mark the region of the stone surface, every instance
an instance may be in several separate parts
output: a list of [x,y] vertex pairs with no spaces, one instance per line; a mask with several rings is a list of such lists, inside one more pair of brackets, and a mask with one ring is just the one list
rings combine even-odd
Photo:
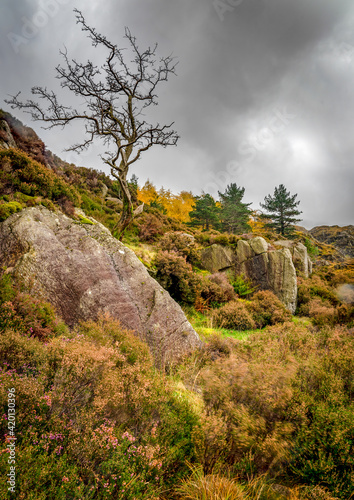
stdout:
[[295,313],[297,294],[297,281],[296,272],[289,249],[284,248],[279,250],[263,253],[252,257],[244,261],[236,266],[237,273],[242,274],[249,279],[262,290],[271,290],[282,302],[291,313]]
[[233,266],[235,260],[234,253],[230,248],[222,246],[218,244],[214,244],[209,247],[205,248],[201,253],[201,262],[203,266],[207,270],[212,273],[226,269],[227,269]]
[[15,141],[12,135],[11,130],[8,124],[5,120],[0,120],[0,148],[6,148],[4,149],[12,148],[16,148],[17,146]]
[[181,308],[170,296],[148,273],[146,269],[133,252],[113,237],[102,224],[80,224],[60,213],[53,213],[43,207],[33,207],[13,215],[0,224],[0,266],[13,267],[15,275],[21,276],[23,283],[32,284],[32,292],[52,303],[65,321],[72,327],[81,320],[96,319],[100,311],[109,313],[147,342],[154,356],[157,365],[161,366],[175,362],[191,350],[199,346],[201,341],[186,318]]
[[248,241],[243,240],[239,240],[237,244],[236,251],[237,263],[241,264],[242,263],[247,260],[255,256],[255,254],[250,245]]
[[295,268],[303,274],[307,279],[312,272],[312,262],[308,255],[307,248],[302,243],[289,240],[280,240],[273,243],[277,247],[281,247],[289,249],[291,253]]
[[256,237],[250,240],[249,241],[249,245],[256,255],[259,255],[268,251],[268,245],[264,238],[260,237]]

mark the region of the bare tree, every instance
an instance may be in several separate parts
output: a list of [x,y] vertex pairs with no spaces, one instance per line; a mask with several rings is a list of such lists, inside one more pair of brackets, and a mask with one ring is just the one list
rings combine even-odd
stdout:
[[67,50],[61,52],[66,65],[56,67],[57,77],[61,82],[61,87],[66,88],[85,101],[83,111],[60,104],[55,93],[41,87],[33,87],[31,93],[45,102],[44,106],[33,100],[19,101],[20,92],[6,101],[13,108],[19,108],[31,114],[33,120],[49,123],[45,128],[50,129],[57,126],[64,126],[76,120],[82,120],[85,125],[86,138],[83,142],[72,145],[67,151],[81,152],[90,146],[96,137],[101,137],[109,150],[101,157],[110,168],[112,176],[118,180],[121,189],[123,205],[122,215],[116,228],[120,239],[134,216],[133,205],[127,179],[127,175],[130,165],[139,160],[142,153],[155,145],[168,146],[177,144],[178,134],[171,128],[173,124],[162,126],[158,123],[153,125],[144,120],[144,109],[157,103],[156,89],[160,83],[167,80],[170,74],[175,74],[176,64],[171,56],[156,60],[156,45],[141,52],[135,38],[126,27],[125,34],[133,58],[129,61],[123,57],[123,49],[112,43],[87,24],[81,12],[75,8],[77,22],[88,35],[93,47],[102,46],[108,50],[104,65],[97,67],[90,61],[83,63],[68,59]]

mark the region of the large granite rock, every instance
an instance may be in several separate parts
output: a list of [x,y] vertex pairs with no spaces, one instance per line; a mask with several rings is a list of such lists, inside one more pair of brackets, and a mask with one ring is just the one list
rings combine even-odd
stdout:
[[205,248],[201,253],[201,260],[203,267],[212,273],[230,268],[234,264],[235,260],[233,252],[230,248],[222,246],[218,244],[214,244],[209,247]]
[[295,268],[300,272],[307,278],[312,272],[312,262],[308,255],[307,248],[302,243],[289,240],[280,240],[275,242],[274,241],[274,245],[279,247],[288,248],[291,253]]
[[253,282],[262,290],[271,290],[283,303],[290,312],[294,313],[296,308],[297,290],[297,277],[290,250],[286,248],[269,251],[267,242],[261,236],[248,241],[240,240],[237,245],[236,252],[237,257],[236,274],[242,274]]
[[147,342],[158,366],[170,364],[201,344],[199,337],[187,320],[181,308],[170,296],[148,273],[146,269],[133,252],[115,239],[105,227],[99,223],[87,224],[80,224],[60,213],[53,213],[43,207],[33,207],[13,215],[0,224],[0,266],[14,267],[14,274],[21,276],[23,282],[32,286],[32,292],[52,303],[65,321],[72,327],[81,320],[96,319],[100,311],[109,313]]

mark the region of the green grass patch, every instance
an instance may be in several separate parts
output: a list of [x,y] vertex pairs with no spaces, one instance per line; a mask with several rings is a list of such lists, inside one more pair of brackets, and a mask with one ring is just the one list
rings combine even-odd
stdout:
[[192,326],[195,330],[203,339],[207,339],[211,336],[216,334],[225,337],[231,337],[239,340],[243,340],[248,338],[251,334],[256,333],[262,330],[247,330],[243,331],[235,330],[231,330],[223,328],[219,328],[213,325],[213,318],[209,316],[197,311],[192,307],[187,307],[184,311],[188,319]]

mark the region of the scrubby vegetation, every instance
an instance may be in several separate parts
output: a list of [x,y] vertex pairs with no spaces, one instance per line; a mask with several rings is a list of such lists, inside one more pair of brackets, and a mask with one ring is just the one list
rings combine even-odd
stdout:
[[[354,349],[353,262],[339,258],[334,248],[317,242],[309,235],[297,231],[292,237],[304,243],[316,264],[311,278],[299,277],[297,312],[293,317],[270,290],[261,290],[244,276],[229,272],[208,273],[200,264],[200,250],[215,243],[233,249],[241,235],[219,232],[220,225],[214,216],[220,208],[208,198],[202,223],[211,227],[207,232],[189,225],[194,196],[186,192],[176,195],[147,183],[141,189],[134,178],[129,184],[135,205],[145,202],[144,212],[133,221],[123,240],[137,255],[150,272],[181,306],[203,341],[203,347],[165,373],[156,369],[147,346],[108,315],[70,329],[57,315],[52,306],[31,295],[20,280],[15,282],[10,269],[0,271],[0,396],[2,409],[0,469],[3,478],[8,472],[7,390],[14,387],[16,396],[16,498],[34,500],[59,499],[184,500],[286,500],[346,500],[354,497]],[[81,224],[93,224],[92,218],[114,231],[121,209],[119,185],[103,173],[68,164],[45,151],[43,143],[20,124],[3,115],[23,138],[20,149],[0,150],[0,221],[27,207],[42,205],[53,211],[60,209]],[[249,221],[250,231],[272,242],[276,236],[254,212]],[[11,498],[4,480],[0,485],[0,498]]]
[[[262,499],[348,499],[354,491],[353,475],[354,427],[353,384],[354,336],[347,326],[323,327],[287,322],[268,327],[242,340],[211,336],[202,349],[167,374],[155,370],[147,346],[109,316],[102,316],[98,322],[86,322],[71,330],[57,318],[51,306],[29,296],[15,287],[9,274],[3,274],[0,285],[0,385],[0,394],[3,416],[1,421],[4,451],[7,443],[7,388],[14,387],[16,396],[16,421],[17,499],[85,498],[158,499],[212,499],[217,498]],[[226,304],[239,307],[251,317],[245,304],[253,302],[239,300]],[[0,457],[1,473],[7,475],[7,452]],[[255,303],[274,301],[258,292]],[[0,497],[6,498],[6,484],[2,482]]]

